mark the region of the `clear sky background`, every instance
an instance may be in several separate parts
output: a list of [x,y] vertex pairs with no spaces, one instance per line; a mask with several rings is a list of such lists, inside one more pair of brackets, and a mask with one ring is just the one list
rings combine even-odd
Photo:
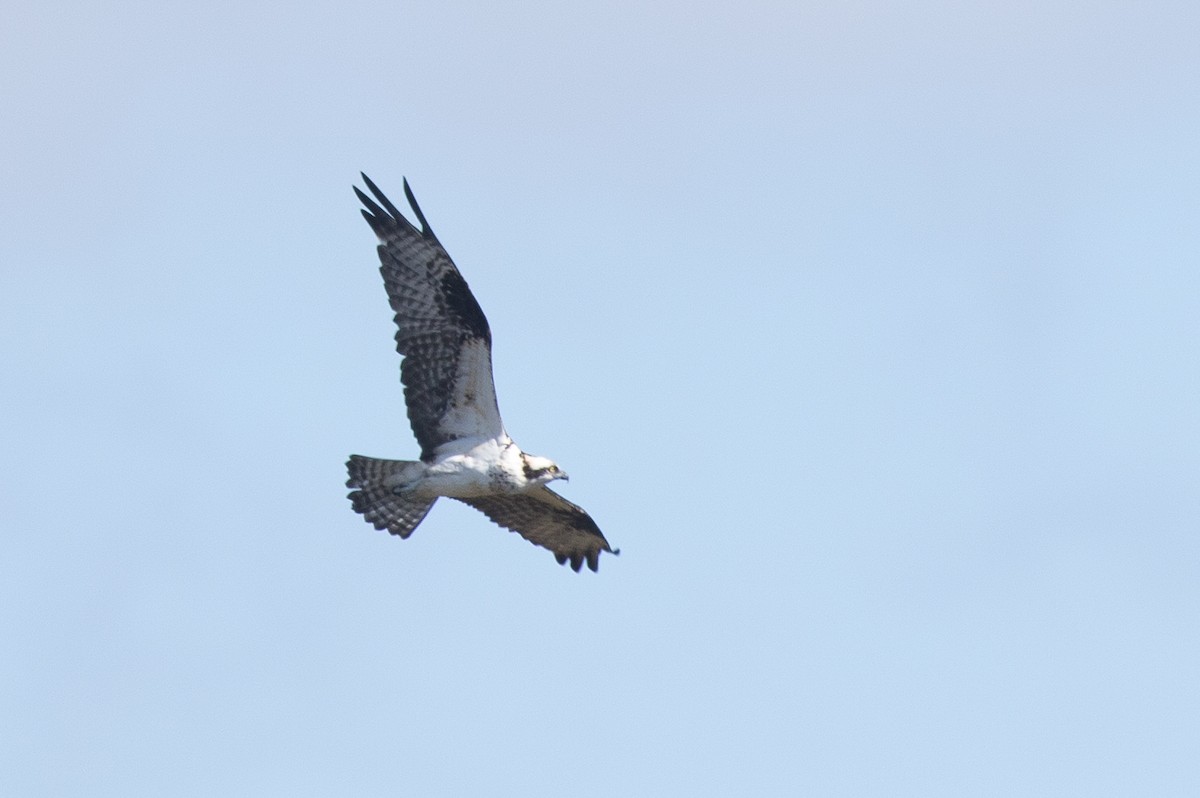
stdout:
[[[0,795],[566,795],[1200,795],[1200,136],[1200,6],[1194,3],[940,2],[748,3],[7,3],[0,26],[0,526]],[[442,501],[408,542],[374,530],[351,511],[343,486],[347,454],[414,457],[373,239],[350,188],[362,169],[398,201],[404,175],[492,321],[501,410],[515,439],[572,473],[562,493],[589,509],[621,554],[580,575],[464,506]]]

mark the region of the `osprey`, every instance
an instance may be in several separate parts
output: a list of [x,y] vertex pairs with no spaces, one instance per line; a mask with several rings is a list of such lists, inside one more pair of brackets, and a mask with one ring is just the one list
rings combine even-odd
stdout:
[[415,228],[365,174],[361,174],[374,199],[353,188],[365,207],[361,212],[379,239],[380,269],[398,329],[395,338],[402,359],[401,374],[410,425],[421,449],[420,461],[388,460],[352,455],[347,463],[352,508],[376,527],[407,539],[441,496],[456,499],[478,509],[496,523],[551,551],[558,562],[578,572],[584,562],[596,572],[601,551],[614,552],[594,521],[584,510],[551,491],[546,484],[569,476],[552,460],[523,452],[508,435],[501,420],[492,376],[490,328],[483,312],[454,263],[431,230],[405,179],[404,192],[422,229]]

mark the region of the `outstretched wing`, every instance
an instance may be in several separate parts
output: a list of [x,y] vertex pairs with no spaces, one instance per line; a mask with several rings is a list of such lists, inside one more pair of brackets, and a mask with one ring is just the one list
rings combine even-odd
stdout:
[[612,549],[594,521],[584,510],[545,487],[539,487],[531,491],[458,499],[481,511],[496,523],[519,534],[532,543],[550,550],[560,564],[569,563],[577,573],[585,560],[592,571],[597,571],[600,551],[620,554]]
[[395,338],[398,352],[403,356],[401,375],[410,423],[421,449],[422,460],[431,461],[439,447],[462,438],[487,439],[504,435],[492,377],[490,330],[486,317],[458,270],[426,221],[405,179],[404,192],[422,229],[413,226],[364,173],[365,184],[374,196],[374,201],[355,186],[355,192],[366,208],[361,211],[379,239],[380,268],[398,329]]

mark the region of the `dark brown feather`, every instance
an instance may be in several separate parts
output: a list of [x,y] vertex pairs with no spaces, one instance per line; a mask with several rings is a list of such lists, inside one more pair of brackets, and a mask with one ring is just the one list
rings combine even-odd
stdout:
[[570,563],[571,568],[578,572],[585,560],[591,571],[597,571],[600,552],[620,553],[611,548],[595,522],[583,509],[544,487],[522,493],[503,494],[459,500],[478,509],[499,525],[517,533],[532,543],[550,550],[560,564]]

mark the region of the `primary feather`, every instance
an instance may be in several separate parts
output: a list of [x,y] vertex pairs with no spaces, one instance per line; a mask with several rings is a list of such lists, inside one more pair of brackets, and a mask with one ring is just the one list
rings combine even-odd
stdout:
[[616,554],[587,512],[551,491],[545,484],[567,476],[553,461],[522,452],[505,430],[499,412],[492,375],[491,334],[487,319],[460,272],[432,231],[406,180],[402,186],[421,229],[415,228],[364,173],[363,180],[373,198],[354,187],[365,208],[361,211],[379,240],[380,269],[397,327],[396,346],[402,357],[401,374],[409,421],[421,450],[420,461],[384,460],[353,455],[347,464],[352,507],[376,527],[407,538],[440,496],[458,499],[479,509],[496,523],[551,551],[558,561],[579,570],[584,562],[595,572],[601,550]]

